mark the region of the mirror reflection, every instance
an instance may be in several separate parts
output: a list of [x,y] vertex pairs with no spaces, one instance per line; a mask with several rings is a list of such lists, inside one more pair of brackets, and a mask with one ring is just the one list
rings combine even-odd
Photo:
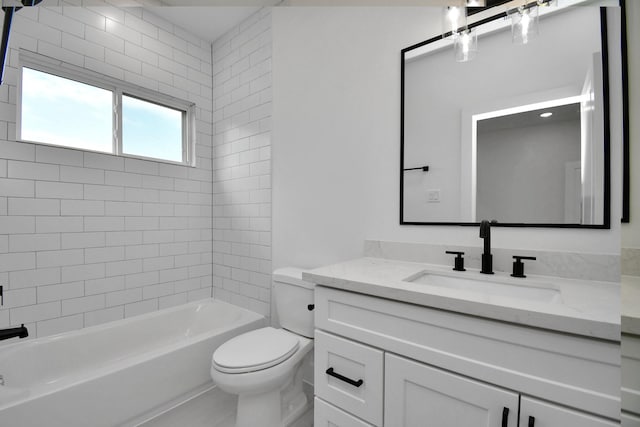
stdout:
[[602,60],[601,23],[600,7],[549,8],[539,18],[539,34],[526,44],[513,44],[508,20],[500,17],[478,27],[478,53],[471,62],[456,62],[451,40],[437,40],[403,50],[403,139],[401,213],[401,223],[471,223],[494,218],[501,224],[543,226],[608,227],[608,191],[607,187],[608,135],[605,119],[606,93]]

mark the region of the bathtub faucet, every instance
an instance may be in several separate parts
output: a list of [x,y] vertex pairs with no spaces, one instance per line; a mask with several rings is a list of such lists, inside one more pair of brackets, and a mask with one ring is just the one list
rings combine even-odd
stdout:
[[13,338],[15,337],[24,338],[28,337],[28,331],[26,327],[25,327],[23,323],[20,327],[4,329],[0,329],[0,341],[3,340]]

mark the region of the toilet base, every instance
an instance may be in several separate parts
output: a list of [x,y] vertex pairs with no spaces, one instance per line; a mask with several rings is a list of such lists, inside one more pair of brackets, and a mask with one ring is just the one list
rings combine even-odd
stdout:
[[295,421],[308,409],[309,403],[308,399],[303,390],[302,373],[301,366],[298,366],[295,373],[294,377],[283,387],[263,393],[255,394],[239,394],[238,399],[236,421],[235,427],[286,427]]

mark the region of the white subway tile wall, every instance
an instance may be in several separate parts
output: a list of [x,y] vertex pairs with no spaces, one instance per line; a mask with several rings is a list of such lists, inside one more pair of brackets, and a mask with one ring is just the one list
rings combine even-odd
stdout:
[[270,157],[271,135],[271,55],[272,51],[271,12],[269,8],[261,10],[215,41],[213,45],[214,152],[213,205],[214,230],[213,237],[213,267],[214,293],[217,297],[270,317],[271,279],[271,166]]
[[[212,190],[213,90],[211,44],[195,37],[141,8],[40,6],[21,9],[15,16],[10,45],[10,58],[0,96],[0,284],[5,286],[5,305],[0,308],[0,327],[26,323],[32,336],[43,336],[98,324],[212,296]],[[29,50],[196,103],[196,168],[15,141],[19,52],[21,48]]]

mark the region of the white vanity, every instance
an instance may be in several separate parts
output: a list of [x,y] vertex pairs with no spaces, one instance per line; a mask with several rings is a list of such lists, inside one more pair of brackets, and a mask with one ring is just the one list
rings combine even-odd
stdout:
[[304,277],[318,284],[315,297],[315,427],[385,426],[466,427],[599,427],[620,425],[620,330],[619,305],[620,289],[618,284],[532,276],[525,279],[510,278],[508,274],[482,275],[476,271],[454,272],[448,267],[373,258],[364,258],[313,270]]

